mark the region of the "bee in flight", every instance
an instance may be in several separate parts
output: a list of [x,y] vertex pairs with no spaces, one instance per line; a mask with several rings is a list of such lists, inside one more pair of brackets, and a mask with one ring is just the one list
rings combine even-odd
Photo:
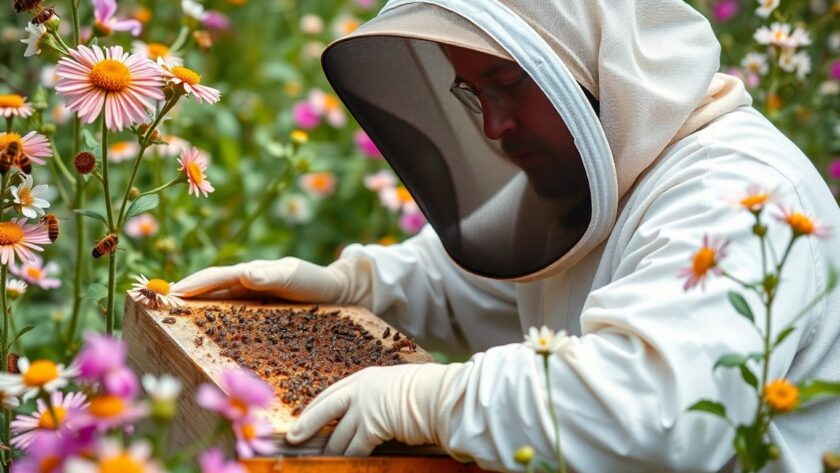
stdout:
[[59,233],[59,227],[58,218],[54,214],[50,213],[46,213],[42,218],[42,224],[46,224],[48,231],[48,236],[51,242],[55,242],[58,237]]
[[96,242],[92,250],[92,255],[94,258],[98,258],[104,255],[114,253],[112,252],[116,251],[119,239],[117,235],[112,233],[101,239]]

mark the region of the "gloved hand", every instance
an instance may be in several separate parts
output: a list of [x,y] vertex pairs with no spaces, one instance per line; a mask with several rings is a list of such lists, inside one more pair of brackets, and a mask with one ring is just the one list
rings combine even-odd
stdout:
[[257,260],[231,266],[206,268],[191,275],[174,284],[171,289],[183,297],[195,297],[232,299],[252,296],[259,297],[267,295],[297,302],[350,304],[363,302],[369,286],[369,278],[360,277],[348,261],[339,260],[327,267],[321,266],[293,257],[285,257],[278,260]]
[[365,456],[385,440],[396,439],[409,445],[440,444],[448,432],[448,420],[439,414],[451,384],[461,369],[461,364],[440,365],[429,363],[366,368],[330,386],[311,402],[285,436],[288,442],[294,444],[302,443],[312,436],[333,419],[341,418],[328,440],[325,450],[325,455]]

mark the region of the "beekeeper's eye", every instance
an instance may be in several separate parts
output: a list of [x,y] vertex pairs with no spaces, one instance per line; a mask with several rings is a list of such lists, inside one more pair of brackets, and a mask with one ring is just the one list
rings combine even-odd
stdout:
[[517,95],[530,80],[530,76],[525,72],[520,70],[511,74],[499,75],[479,90],[462,80],[456,79],[450,87],[450,92],[470,111],[477,114],[482,113],[481,97],[510,112],[517,101]]

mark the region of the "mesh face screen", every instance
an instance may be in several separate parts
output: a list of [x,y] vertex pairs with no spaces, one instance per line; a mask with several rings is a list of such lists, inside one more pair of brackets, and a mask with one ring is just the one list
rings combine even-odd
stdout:
[[[365,36],[341,42],[328,49],[323,60],[325,71],[333,87],[408,188],[454,261],[469,271],[488,277],[507,279],[534,273],[557,261],[581,239],[590,224],[592,208],[589,185],[581,159],[569,132],[539,87],[516,64],[499,58],[464,58],[434,42],[388,36]],[[474,113],[449,91],[455,79],[466,73],[481,98],[483,113]],[[503,74],[481,75],[494,67]]]

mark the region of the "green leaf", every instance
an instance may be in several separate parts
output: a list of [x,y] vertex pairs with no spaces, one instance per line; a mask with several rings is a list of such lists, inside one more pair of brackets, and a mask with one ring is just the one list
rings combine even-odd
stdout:
[[714,365],[713,369],[716,369],[721,366],[728,368],[732,368],[741,366],[745,364],[749,358],[742,355],[732,353],[734,354],[726,354],[720,357]]
[[153,209],[159,205],[159,196],[156,194],[148,194],[140,197],[129,205],[125,218],[127,219]]
[[755,389],[759,388],[758,387],[758,381],[756,377],[749,368],[743,363],[740,367],[741,374],[744,381]]
[[91,149],[97,149],[101,146],[99,140],[95,137],[91,131],[87,129],[83,129],[82,134],[84,142],[85,147]]
[[782,330],[777,336],[775,341],[773,345],[774,348],[781,344],[794,330],[795,332],[795,327],[793,326],[789,326]]
[[705,412],[710,413],[722,418],[727,419],[726,414],[726,409],[724,405],[718,402],[707,400],[701,400],[691,406],[686,410],[691,411]]
[[838,282],[838,272],[835,267],[831,266],[829,269],[827,281],[826,293],[833,291],[836,287]]
[[754,316],[750,307],[746,300],[740,294],[733,291],[728,291],[728,298],[730,302],[737,312],[748,319],[752,322],[754,322]]
[[98,302],[99,301],[106,298],[108,293],[108,288],[104,284],[93,282],[88,286],[85,297],[88,299]]
[[834,382],[819,380],[807,380],[799,385],[799,393],[800,403],[804,403],[816,398],[828,396],[840,396],[840,382]]
[[35,325],[28,325],[24,327],[9,341],[9,346],[10,346],[23,335],[36,327]]
[[74,209],[73,211],[79,214],[98,220],[107,225],[106,217],[95,211],[84,209]]

